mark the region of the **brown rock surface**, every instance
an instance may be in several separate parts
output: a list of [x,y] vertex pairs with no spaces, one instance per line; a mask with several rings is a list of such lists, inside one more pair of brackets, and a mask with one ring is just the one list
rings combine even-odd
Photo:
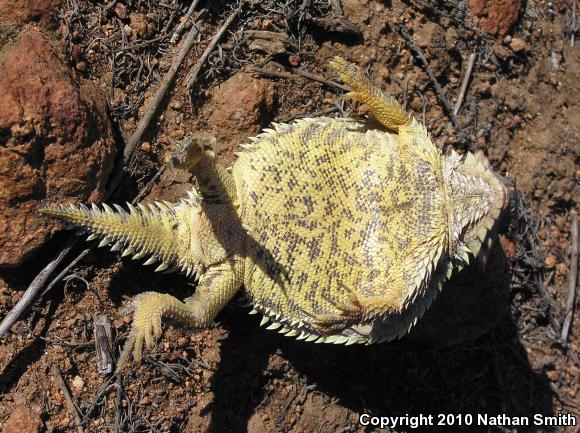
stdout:
[[442,26],[433,22],[427,22],[415,24],[415,32],[412,37],[417,46],[423,49],[428,59],[430,66],[437,77],[446,75],[449,68],[449,64],[451,60],[448,51],[446,33]]
[[28,407],[24,406],[16,406],[8,419],[3,426],[2,433],[36,433],[40,432],[43,425],[40,415],[35,411]]
[[508,33],[512,25],[517,21],[521,5],[521,0],[470,0],[469,3],[470,10],[474,18],[478,20],[479,25],[482,30],[487,33],[494,36],[502,37]]
[[275,98],[275,90],[273,85],[268,81],[255,78],[246,73],[237,73],[219,86],[215,91],[208,110],[205,116],[208,120],[207,124],[214,128],[212,132],[220,142],[220,147],[228,144],[232,144],[236,141],[244,141],[248,136],[257,132],[268,124],[271,119]]
[[[0,0],[0,21],[7,21],[25,22],[34,21],[43,21],[50,20],[51,12],[55,11],[57,6],[61,2],[58,0]],[[55,17],[58,14],[54,13]]]
[[80,83],[59,55],[59,49],[41,33],[35,30],[25,30],[12,45],[5,46],[0,53],[0,163],[0,265],[18,265],[47,239],[55,224],[37,216],[37,209],[41,201],[47,197],[85,201],[97,201],[101,198],[107,178],[112,169],[116,150],[113,141],[110,123],[105,113],[105,102],[91,83]]

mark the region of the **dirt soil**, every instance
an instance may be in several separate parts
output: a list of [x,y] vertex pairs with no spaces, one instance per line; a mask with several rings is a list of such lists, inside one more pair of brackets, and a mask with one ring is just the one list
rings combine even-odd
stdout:
[[[168,170],[156,176],[172,143],[194,131],[208,132],[219,138],[219,161],[231,165],[242,142],[272,121],[287,121],[307,115],[365,116],[368,108],[339,99],[343,91],[295,73],[298,69],[335,81],[325,64],[337,54],[367,70],[373,82],[405,105],[429,129],[436,145],[483,151],[497,171],[515,180],[517,192],[498,239],[509,268],[509,302],[492,329],[451,345],[426,343],[413,338],[367,347],[315,345],[284,337],[259,326],[260,317],[249,315],[241,297],[224,309],[211,329],[197,330],[170,323],[153,353],[118,376],[97,374],[93,317],[103,314],[111,318],[116,352],[130,330],[131,316],[117,314],[128,298],[147,290],[167,292],[184,299],[196,289],[183,275],[158,275],[150,268],[96,247],[69,271],[0,340],[0,430],[4,433],[74,432],[374,432],[380,429],[358,424],[360,413],[385,416],[455,414],[523,416],[573,414],[580,423],[580,312],[578,294],[567,345],[559,341],[569,288],[572,210],[578,207],[579,188],[580,68],[575,1],[410,1],[343,0],[301,1],[250,1],[206,61],[189,95],[185,78],[236,4],[201,1],[192,18],[208,8],[200,35],[181,67],[110,201],[125,202],[144,190],[146,199],[178,200],[191,185],[186,175]],[[41,1],[0,1],[0,9],[13,11],[0,26],[2,48],[11,44],[23,31],[39,30],[61,47],[66,64],[79,82],[89,82],[106,97],[119,156],[191,27],[190,20],[176,46],[169,41],[189,6],[189,2],[67,0],[43,9]],[[26,288],[73,234],[55,231],[54,237],[18,266],[0,268],[0,316],[5,316],[21,298]],[[379,431],[579,432],[577,426],[459,426],[384,429]],[[476,60],[455,126],[420,58],[401,33],[408,32],[452,106],[456,103],[471,52]],[[77,429],[71,409],[56,378],[55,365],[61,373],[84,424]],[[254,67],[291,74],[282,79],[254,72]],[[81,241],[58,270],[62,270],[85,246]],[[120,155],[110,178],[123,167]],[[8,132],[0,131],[1,146]]]

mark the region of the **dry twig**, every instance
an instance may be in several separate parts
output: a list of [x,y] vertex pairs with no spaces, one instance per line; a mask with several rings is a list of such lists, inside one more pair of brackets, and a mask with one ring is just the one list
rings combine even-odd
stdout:
[[546,288],[544,284],[543,277],[541,274],[536,274],[535,279],[536,287],[546,303],[545,308],[545,313],[548,320],[554,332],[557,333],[559,328],[557,323],[552,312],[553,308],[553,303],[550,294]]
[[269,77],[289,79],[297,79],[296,75],[313,80],[337,89],[346,91],[350,91],[349,87],[326,79],[318,75],[307,72],[300,69],[288,68],[291,72],[280,72],[272,70],[255,67],[251,67],[251,71],[258,74]]
[[565,346],[567,341],[570,327],[572,321],[575,299],[575,295],[577,284],[578,260],[578,222],[576,210],[572,210],[571,215],[572,219],[571,236],[572,238],[570,256],[570,269],[568,275],[568,289],[567,300],[564,312],[564,320],[561,332],[561,341]]
[[113,346],[112,339],[111,324],[106,315],[99,315],[94,318],[94,331],[95,345],[97,369],[98,373],[102,376],[106,376],[112,372],[113,364]]
[[363,40],[363,34],[357,25],[349,21],[343,16],[331,17],[327,16],[323,17],[317,17],[307,16],[306,19],[313,24],[319,27],[326,32],[339,33],[355,40]]
[[[85,249],[73,260],[50,282],[46,288],[39,297],[42,297],[52,289],[60,280],[64,278],[71,269],[81,260],[89,253],[90,249]],[[74,239],[78,241],[78,238]]]
[[179,366],[179,364],[168,364],[155,359],[150,356],[146,356],[142,358],[144,362],[152,366],[162,375],[169,380],[174,382],[178,384],[184,383],[180,376],[175,370],[170,367],[175,366]]
[[193,0],[191,4],[186,13],[182,19],[180,23],[176,28],[170,40],[170,43],[175,44],[183,31],[183,30],[197,6],[200,0]]
[[340,0],[330,0],[329,2],[332,9],[334,13],[338,16],[344,16],[344,12]]
[[115,425],[115,433],[121,433],[121,428],[123,423],[122,414],[123,410],[123,406],[122,402],[124,393],[122,378],[121,373],[116,373],[116,385],[117,389],[116,396],[116,402]]
[[575,35],[578,29],[577,25],[576,12],[576,0],[574,0],[573,4],[573,8],[571,22],[572,20],[572,25],[570,33],[571,33],[570,40],[570,46],[574,48],[575,42]]
[[471,53],[469,57],[468,63],[466,71],[455,106],[453,112],[456,116],[458,114],[462,104],[464,97],[466,93],[476,58],[476,53]]
[[191,93],[191,90],[200,73],[201,69],[209,56],[225,33],[240,13],[245,3],[243,3],[234,11],[233,11],[209,44],[208,45],[203,53],[187,76],[186,81],[187,90]]
[[63,393],[67,408],[74,419],[78,433],[84,433],[84,430],[81,424],[81,419],[78,411],[73,401],[68,388],[57,365],[53,364],[51,369],[52,373],[56,380],[59,388]]
[[163,164],[153,177],[152,177],[138,194],[132,201],[132,204],[135,204],[139,202],[150,190],[153,186],[166,170],[167,166],[166,164]]
[[92,403],[86,411],[82,419],[82,424],[86,423],[90,418],[92,414],[97,407],[99,403],[110,389],[111,383],[115,377],[111,376],[101,387]]
[[0,325],[0,338],[9,331],[14,324],[24,312],[32,303],[36,298],[39,291],[44,287],[50,276],[55,270],[61,262],[69,253],[78,241],[78,238],[71,238],[57,255],[34,279],[28,287],[21,298],[10,312],[5,317]]
[[136,129],[127,141],[124,151],[124,160],[125,166],[128,166],[133,157],[135,151],[151,121],[159,108],[164,97],[169,87],[173,81],[179,68],[195,41],[199,33],[199,27],[203,24],[205,17],[203,12],[192,27],[184,43],[174,58],[171,66],[163,78],[153,98],[145,108],[145,112],[138,124]]

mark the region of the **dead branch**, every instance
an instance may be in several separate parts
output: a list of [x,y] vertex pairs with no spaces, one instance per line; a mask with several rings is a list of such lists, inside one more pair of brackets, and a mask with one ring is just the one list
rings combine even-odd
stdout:
[[463,135],[463,129],[454,112],[452,107],[429,64],[422,50],[417,46],[416,46],[411,37],[404,27],[400,24],[399,29],[402,36],[405,40],[410,49],[414,52],[423,65],[436,91],[438,98],[445,109],[459,135]]
[[292,68],[288,68],[289,72],[282,72],[266,69],[255,67],[251,67],[250,71],[268,77],[280,78],[289,79],[297,79],[296,75],[313,80],[337,89],[346,91],[350,91],[349,87],[326,79],[318,75],[298,69]]
[[90,249],[85,249],[58,274],[48,285],[39,297],[43,297],[47,293],[62,279],[63,279],[66,274],[81,260],[89,253]]
[[575,42],[575,35],[578,29],[577,25],[576,14],[576,0],[574,0],[573,4],[572,19],[571,18],[572,23],[572,27],[570,33],[571,33],[570,40],[570,46],[574,48]]
[[244,3],[242,3],[236,10],[232,12],[220,29],[216,34],[194,66],[187,76],[186,81],[186,85],[187,89],[190,94],[193,86],[198,77],[201,70],[207,59],[225,33],[243,9]]
[[468,63],[466,71],[460,90],[453,112],[456,116],[458,114],[460,109],[469,84],[473,68],[476,58],[476,53],[471,53],[469,57]]
[[115,433],[121,433],[122,421],[123,404],[122,403],[124,392],[123,386],[122,377],[120,373],[116,373],[116,385],[117,389],[116,396],[116,402],[115,425]]
[[106,376],[112,372],[113,364],[113,348],[111,324],[106,315],[99,315],[94,318],[94,331],[95,345],[97,369],[99,375]]
[[39,291],[44,287],[50,276],[55,270],[61,262],[69,253],[73,249],[79,238],[71,238],[52,261],[37,275],[28,287],[21,298],[10,312],[5,317],[0,324],[0,337],[6,334],[24,312],[32,303],[36,298]]
[[552,328],[554,332],[558,333],[557,332],[559,328],[557,323],[552,312],[553,308],[553,303],[550,294],[546,288],[543,279],[543,275],[537,274],[535,278],[536,287],[544,299],[545,303],[546,303],[545,308],[545,313]]
[[170,40],[170,43],[175,44],[183,31],[192,14],[196,8],[200,0],[193,0],[190,6],[181,21],[176,28]]
[[341,0],[330,0],[329,2],[332,9],[334,13],[338,16],[344,16],[344,12],[341,4]]
[[82,419],[82,424],[85,424],[87,422],[99,403],[110,389],[111,383],[115,378],[114,376],[111,376],[101,387],[92,403],[86,411]]
[[84,430],[81,424],[81,419],[78,411],[73,401],[68,388],[57,365],[53,364],[51,368],[52,375],[55,377],[57,384],[59,388],[62,392],[65,400],[68,411],[73,416],[78,433],[84,433]]
[[344,16],[328,17],[329,16],[321,17],[313,17],[309,15],[305,17],[307,21],[327,32],[332,33],[339,33],[356,40],[363,40],[363,34],[359,27],[353,23],[347,20]]
[[145,112],[138,124],[136,129],[127,141],[124,152],[124,159],[125,167],[129,165],[133,157],[134,153],[151,121],[157,112],[166,93],[174,79],[180,66],[194,43],[199,33],[199,28],[203,23],[206,15],[202,12],[201,16],[195,22],[181,48],[173,60],[171,66],[163,78],[154,96],[145,108]]
[[153,367],[162,375],[169,380],[174,382],[182,385],[183,381],[180,376],[175,370],[171,368],[174,364],[173,365],[162,362],[155,359],[150,356],[144,356],[143,359],[144,362]]
[[564,311],[564,320],[561,332],[561,341],[563,345],[566,345],[572,320],[575,300],[575,296],[577,285],[578,259],[578,222],[576,210],[572,210],[571,213],[572,220],[571,235],[572,240],[570,254],[570,267],[568,275],[568,291],[566,305]]
[[335,106],[329,108],[315,112],[307,113],[300,113],[291,115],[282,119],[276,120],[281,123],[288,123],[294,120],[308,117],[312,117],[310,118],[325,116],[332,113],[339,111],[339,108]]

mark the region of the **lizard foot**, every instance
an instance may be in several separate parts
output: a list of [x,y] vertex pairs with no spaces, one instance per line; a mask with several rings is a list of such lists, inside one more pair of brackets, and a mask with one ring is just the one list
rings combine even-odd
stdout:
[[208,134],[198,133],[189,136],[180,141],[176,141],[174,149],[166,156],[166,161],[176,168],[189,170],[196,166],[207,152],[213,153],[213,148],[216,142],[216,138]]
[[338,309],[337,313],[315,315],[315,320],[312,324],[316,330],[322,334],[327,335],[335,334],[355,324],[368,323],[377,317],[384,316],[401,311],[401,306],[399,302],[385,297],[372,297],[360,298],[353,292],[349,292],[347,300],[333,305]]
[[313,325],[316,330],[322,334],[327,335],[338,333],[352,325],[354,323],[360,322],[364,317],[364,310],[355,293],[350,292],[347,300],[341,303],[337,303],[334,305],[340,312],[333,314],[321,314],[316,316]]
[[140,363],[144,344],[147,349],[151,349],[162,333],[161,319],[164,314],[171,313],[183,305],[182,302],[170,295],[153,292],[146,292],[136,296],[131,303],[130,306],[123,311],[125,314],[131,311],[134,311],[133,326],[117,363],[117,372],[125,367],[129,359],[132,351],[134,360]]

